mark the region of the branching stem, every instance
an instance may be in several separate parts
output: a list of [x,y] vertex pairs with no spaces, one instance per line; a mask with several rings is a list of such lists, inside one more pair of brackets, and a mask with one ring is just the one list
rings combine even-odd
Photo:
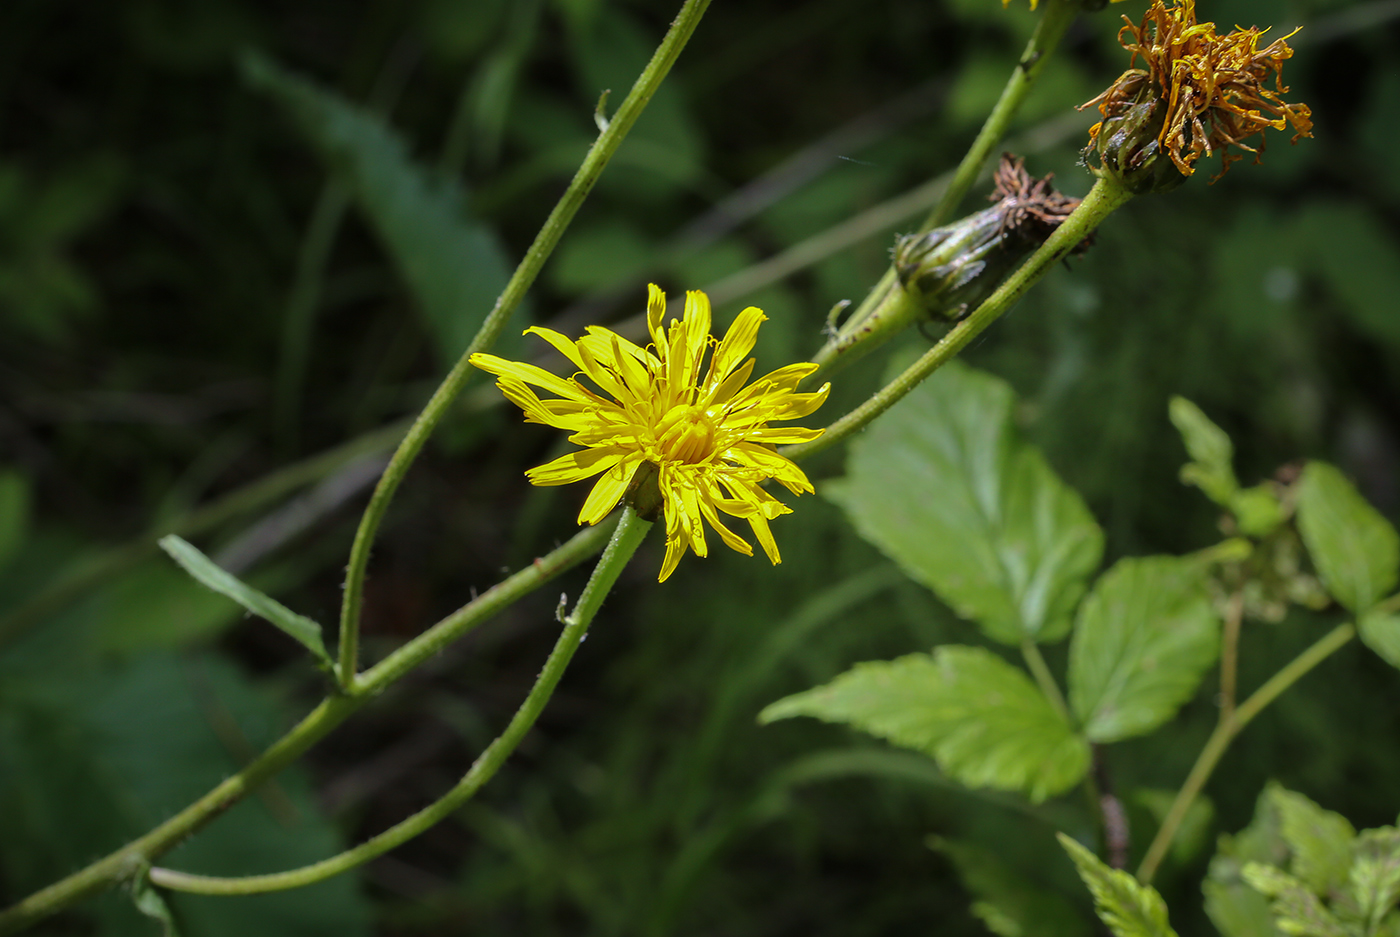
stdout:
[[[504,731],[481,754],[460,781],[437,801],[369,840],[328,859],[298,869],[272,874],[232,878],[196,875],[163,868],[149,869],[150,882],[161,888],[211,895],[244,895],[298,888],[347,872],[417,836],[456,811],[492,778],[537,720],[554,691],[607,594],[652,525],[626,507],[610,541],[572,613],[564,621],[564,627],[532,689]],[[386,684],[396,678],[399,668],[381,666],[366,673],[365,685]]]
[[471,354],[488,350],[495,342],[611,158],[674,64],[708,7],[711,0],[687,0],[660,45],[613,118],[594,143],[561,199],[551,212],[472,342],[445,378],[408,431],[377,484],[357,530],[349,558],[340,619],[339,666],[344,692],[351,694],[361,691],[357,680],[359,631],[364,585],[371,548],[388,507],[407,472],[454,399],[463,390],[474,370],[468,362]]
[[1189,809],[1233,739],[1254,717],[1282,693],[1329,656],[1349,642],[1356,634],[1355,626],[1348,623],[1339,626],[1313,644],[1271,678],[1235,709],[1232,718],[1222,719],[1208,740],[1163,820],[1136,873],[1137,880],[1145,885],[1151,882]]

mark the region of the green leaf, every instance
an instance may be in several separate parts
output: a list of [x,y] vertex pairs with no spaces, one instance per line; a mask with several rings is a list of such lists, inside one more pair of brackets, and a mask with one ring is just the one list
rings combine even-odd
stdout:
[[860,663],[828,684],[776,701],[758,716],[761,723],[803,715],[852,726],[893,743],[931,755],[947,775],[968,786],[1024,791],[1036,802],[1070,788],[1082,778],[1088,766],[1088,747],[1024,673],[985,649],[950,645],[937,648],[933,655],[911,654],[892,661]]
[[1181,436],[1192,461],[1182,468],[1180,476],[1183,482],[1198,487],[1214,502],[1227,508],[1240,488],[1233,469],[1233,445],[1227,434],[1204,414],[1200,408],[1184,397],[1174,396],[1169,403],[1169,417]]
[[510,270],[503,247],[490,228],[466,215],[462,190],[454,180],[437,175],[413,162],[402,139],[378,117],[358,107],[333,92],[287,70],[263,55],[251,54],[244,59],[245,78],[253,87],[266,92],[289,110],[299,128],[343,176],[357,202],[417,298],[434,337],[439,358],[447,365],[455,363],[491,309],[507,280]]
[[1256,890],[1272,899],[1271,910],[1281,931],[1296,937],[1355,937],[1323,905],[1319,898],[1296,878],[1274,867],[1255,862],[1245,864],[1242,872],[1245,881]]
[[1318,894],[1328,894],[1345,886],[1348,880],[1355,830],[1345,817],[1322,808],[1303,795],[1274,785],[1268,793],[1279,815],[1281,833],[1292,854],[1290,872]]
[[1326,463],[1312,461],[1306,466],[1299,485],[1297,511],[1299,528],[1310,555],[1329,593],[1347,609],[1358,613],[1366,610],[1395,586],[1400,574],[1400,539],[1394,527],[1364,499],[1338,469]]
[[1111,742],[1149,732],[1166,722],[1193,693],[1207,668],[1216,660],[1219,645],[1218,622],[1205,593],[1201,567],[1187,559],[1171,557],[1123,559],[1101,577],[1080,608],[1070,648],[1069,702],[1091,741]]
[[1177,937],[1168,922],[1167,908],[1159,893],[1150,886],[1142,885],[1126,872],[1109,868],[1087,849],[1063,833],[1058,833],[1057,837],[1074,862],[1082,879],[1094,898],[1096,913],[1116,937]]
[[0,473],[0,565],[4,565],[26,539],[29,526],[29,486],[26,478],[17,472],[3,469]]
[[1354,845],[1354,858],[1349,874],[1349,893],[1368,933],[1375,933],[1382,921],[1400,899],[1400,831],[1390,827],[1362,831]]
[[824,493],[844,508],[857,530],[964,617],[975,620],[994,640],[1018,646],[1025,637],[1048,643],[1065,636],[1072,612],[1102,556],[1103,534],[1078,495],[1056,476],[1039,451],[1020,439],[1012,425],[1013,392],[1005,382],[954,361],[913,391],[852,444],[846,479],[824,486]]
[[970,910],[990,932],[1001,937],[1092,937],[1093,931],[1089,923],[1066,898],[1054,891],[1038,886],[1004,861],[999,854],[975,845],[930,836],[929,845],[945,855],[952,861],[964,886],[975,898]]
[[333,666],[323,642],[321,624],[292,611],[274,599],[255,589],[220,568],[195,547],[176,535],[169,535],[159,540],[159,545],[193,578],[210,589],[234,601],[250,612],[270,622],[311,651],[324,666]]
[[1258,797],[1254,816],[1248,827],[1233,835],[1223,834],[1218,839],[1217,853],[1211,859],[1206,880],[1202,887],[1205,898],[1205,910],[1223,937],[1283,937],[1276,926],[1268,899],[1243,880],[1243,867],[1252,861],[1278,866],[1288,861],[1289,850],[1281,832],[1278,812],[1271,793],[1277,785],[1272,784]]
[[163,937],[180,937],[174,916],[163,894],[151,884],[144,874],[132,882],[131,888],[133,903],[140,913],[160,923]]
[[[229,776],[255,753],[275,741],[295,714],[214,654],[156,653],[104,659],[103,666],[71,672],[39,672],[24,680],[9,671],[2,682],[6,705],[0,709],[0,858],[10,888],[40,887],[152,828]],[[208,875],[244,875],[303,866],[342,851],[343,836],[320,810],[310,778],[301,765],[291,765],[161,861],[174,868]],[[355,875],[343,875],[303,889],[245,897],[167,894],[167,900],[186,933],[203,937],[362,937],[371,931],[371,913]],[[153,934],[126,901],[82,905],[74,911],[98,915],[101,926],[82,928],[85,933]]]
[[1358,620],[1358,630],[1361,640],[1380,656],[1395,667],[1400,668],[1400,614],[1372,609],[1362,614]]

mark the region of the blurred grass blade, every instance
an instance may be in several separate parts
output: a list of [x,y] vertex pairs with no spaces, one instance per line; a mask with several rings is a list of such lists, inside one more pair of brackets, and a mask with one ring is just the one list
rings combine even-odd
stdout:
[[439,359],[448,367],[461,355],[507,282],[510,270],[504,249],[491,229],[466,215],[463,190],[455,181],[413,161],[402,138],[379,117],[257,53],[249,53],[242,62],[246,79],[253,87],[269,94],[290,112],[298,128],[344,178],[354,198],[417,299],[432,334]]
[[311,651],[323,666],[332,667],[332,662],[323,643],[321,626],[316,622],[292,611],[274,599],[255,589],[220,568],[199,550],[178,536],[170,535],[159,540],[159,545],[187,572],[200,583],[234,601],[252,613],[269,621]]

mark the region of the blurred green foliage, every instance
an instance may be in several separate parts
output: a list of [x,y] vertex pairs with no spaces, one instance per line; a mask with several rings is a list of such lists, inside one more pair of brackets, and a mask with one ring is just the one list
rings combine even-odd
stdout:
[[[0,8],[0,602],[7,609],[111,547],[249,480],[415,410],[533,235],[591,140],[600,93],[619,101],[675,11],[660,0],[440,0],[74,4],[15,0]],[[1063,902],[1089,907],[1052,831],[1081,821],[1078,804],[962,791],[919,756],[816,721],[754,724],[766,702],[829,680],[855,663],[977,640],[975,630],[885,563],[832,506],[812,498],[777,523],[783,566],[727,555],[688,563],[661,589],[646,554],[613,598],[543,721],[505,772],[459,817],[363,871],[312,890],[249,900],[175,899],[185,933],[469,933],[974,934],[1014,926],[987,913],[992,890],[1069,921]],[[1187,455],[1166,414],[1171,396],[1186,395],[1228,430],[1245,488],[1304,456],[1336,462],[1384,515],[1400,512],[1400,161],[1400,26],[1349,0],[1199,0],[1203,20],[1304,29],[1287,81],[1317,117],[1317,138],[1292,147],[1276,137],[1262,164],[1131,204],[1106,224],[1091,252],[1050,276],[968,354],[1016,389],[1013,418],[1103,526],[1107,558],[1190,551],[1213,539],[1219,511],[1176,478]],[[567,332],[640,312],[646,277],[670,289],[707,288],[953,166],[1035,24],[1024,4],[977,0],[813,0],[807,3],[719,2],[574,224],[531,297],[535,317]],[[0,645],[0,902],[16,898],[164,817],[234,768],[302,712],[321,684],[290,639],[192,583],[162,558],[110,583]],[[307,762],[169,857],[173,867],[230,873],[287,869],[384,828],[441,793],[513,711],[549,646],[552,596],[518,605],[330,738]],[[373,559],[365,648],[378,655],[570,533],[578,492],[527,488],[520,471],[543,460],[558,440],[509,413],[463,413],[407,483]],[[1270,777],[1369,828],[1393,821],[1400,750],[1392,668],[1355,646],[1310,676],[1249,727],[1210,786],[1216,833],[1242,830]],[[357,500],[344,495],[286,535],[245,513],[199,541],[212,558],[234,545],[255,568],[238,573],[317,621],[333,621]],[[809,355],[833,302],[860,298],[887,266],[890,227],[842,252],[717,306],[721,328],[747,302],[766,310],[759,370]],[[1127,67],[1113,36],[1133,0],[1081,19],[1048,69],[1017,129],[1064,115]],[[1216,718],[1207,687],[1153,738],[1115,745],[1106,767],[1121,791],[1175,788]],[[1331,614],[1298,614],[1244,632],[1241,688],[1253,687],[1321,633]],[[1209,933],[1200,890],[1212,835],[1205,831],[1158,876],[1178,933]],[[155,933],[118,895],[49,923],[47,933]],[[1024,156],[1071,195],[1087,191],[1076,136]],[[822,415],[833,418],[873,388],[884,362],[872,358],[843,375]],[[1138,851],[1157,822],[1146,807],[1129,810]],[[304,376],[295,395],[277,389],[290,359]],[[816,479],[843,471],[836,454],[810,467]],[[887,107],[922,86],[928,107]],[[304,347],[287,321],[305,315]]]

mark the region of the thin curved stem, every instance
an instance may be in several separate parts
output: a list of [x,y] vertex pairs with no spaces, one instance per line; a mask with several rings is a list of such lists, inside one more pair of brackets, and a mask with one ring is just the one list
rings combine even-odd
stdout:
[[[1008,79],[999,99],[957,168],[937,204],[918,230],[923,233],[948,222],[980,174],[987,160],[1004,135],[1080,8],[1080,0],[1050,0],[1024,52]],[[851,334],[887,302],[897,288],[895,271],[891,266],[848,318],[841,335]],[[813,361],[826,369],[839,359],[835,354],[842,345],[839,336],[828,343],[813,357]]]
[[1339,626],[1313,644],[1266,682],[1236,709],[1232,717],[1221,721],[1206,743],[1158,829],[1136,873],[1139,883],[1150,884],[1189,809],[1235,736],[1265,707],[1312,669],[1351,640],[1356,634],[1355,627],[1349,623]]
[[793,460],[809,457],[836,445],[871,422],[964,348],[989,325],[1009,309],[1058,262],[1066,256],[1112,212],[1132,198],[1132,193],[1106,179],[1099,179],[1074,212],[1069,215],[1034,254],[996,289],[978,309],[951,329],[938,343],[901,374],[861,405],[828,427],[822,436],[810,442],[784,447],[782,454]]
[[365,577],[372,545],[388,507],[407,472],[431,434],[474,372],[469,363],[470,355],[491,348],[597,180],[678,57],[708,7],[711,0],[687,0],[660,45],[613,118],[595,142],[568,187],[545,222],[472,342],[429,400],[405,436],[377,484],[357,530],[349,558],[340,619],[339,666],[343,689],[350,694],[357,692],[359,628]]
[[[15,933],[86,897],[136,873],[143,864],[171,849],[309,749],[313,745],[373,697],[368,693],[357,697],[337,696],[326,699],[260,756],[193,804],[151,831],[83,869],[35,893],[0,913],[0,935]],[[379,689],[511,604],[598,551],[612,529],[608,522],[582,531],[564,545],[510,577],[410,641],[366,674],[366,686]]]
[[244,895],[298,888],[347,872],[417,836],[456,811],[496,773],[538,719],[609,591],[652,525],[626,507],[611,539],[570,616],[564,619],[564,627],[532,689],[504,731],[482,753],[459,782],[441,798],[400,823],[357,846],[328,859],[297,869],[275,874],[230,878],[197,875],[161,868],[149,869],[150,881],[158,887],[210,895]]

